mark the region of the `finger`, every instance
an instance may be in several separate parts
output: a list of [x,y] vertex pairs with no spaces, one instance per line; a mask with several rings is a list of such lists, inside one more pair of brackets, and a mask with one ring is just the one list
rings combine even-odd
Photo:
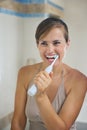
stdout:
[[53,77],[53,72],[49,72],[51,73],[49,74],[52,79]]

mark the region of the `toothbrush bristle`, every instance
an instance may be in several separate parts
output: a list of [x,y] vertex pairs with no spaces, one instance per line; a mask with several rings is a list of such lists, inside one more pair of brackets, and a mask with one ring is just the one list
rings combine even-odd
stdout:
[[55,55],[54,58],[57,58],[58,56],[59,55]]

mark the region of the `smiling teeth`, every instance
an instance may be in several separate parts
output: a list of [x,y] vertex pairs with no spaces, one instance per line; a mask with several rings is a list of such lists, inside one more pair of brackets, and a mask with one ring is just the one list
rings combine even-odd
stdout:
[[47,56],[47,58],[56,58],[57,55],[53,55],[55,56]]

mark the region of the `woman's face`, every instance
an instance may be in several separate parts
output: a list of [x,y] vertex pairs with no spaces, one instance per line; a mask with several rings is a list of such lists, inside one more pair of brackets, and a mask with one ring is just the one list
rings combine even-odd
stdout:
[[46,64],[51,64],[53,62],[55,55],[58,55],[59,56],[58,59],[55,64],[57,64],[61,62],[65,54],[66,49],[69,44],[65,42],[67,41],[65,40],[64,36],[64,33],[62,29],[58,28],[52,28],[54,29],[50,29],[52,30],[45,36],[41,39],[40,40],[38,44],[38,47],[40,54],[41,57]]

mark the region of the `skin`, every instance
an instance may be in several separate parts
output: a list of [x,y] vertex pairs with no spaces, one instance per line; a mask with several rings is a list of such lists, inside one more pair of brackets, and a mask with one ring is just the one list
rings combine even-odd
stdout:
[[[24,130],[26,123],[26,119],[25,110],[27,98],[27,92],[29,84],[33,77],[38,90],[36,96],[35,94],[35,99],[37,104],[39,108],[40,114],[47,128],[47,130],[69,130],[72,125],[76,119],[79,113],[82,106],[87,89],[87,77],[77,70],[70,67],[62,62],[65,52],[65,48],[66,50],[69,48],[70,44],[70,40],[66,43],[63,32],[64,31],[59,28],[52,28],[52,29],[46,36],[41,39],[40,40],[37,46],[38,49],[40,53],[40,55],[44,62],[36,64],[27,66],[26,66],[20,69],[18,74],[18,78],[16,92],[15,101],[15,105],[13,117],[11,126],[11,130]],[[62,69],[64,72],[64,84],[66,95],[67,96],[63,105],[62,108],[58,114],[55,112],[51,104],[55,97],[58,88],[61,82],[61,75]],[[52,63],[53,59],[47,59],[47,56],[52,56],[57,53],[59,57],[56,61],[53,68],[53,71],[49,74],[43,70],[48,66],[48,65]],[[41,69],[39,73],[37,73],[38,68],[40,68],[41,65]],[[52,42],[56,40],[58,40],[57,41],[56,45]],[[36,74],[37,72],[35,79],[34,76],[35,72]],[[43,41],[46,41],[44,45]]]

